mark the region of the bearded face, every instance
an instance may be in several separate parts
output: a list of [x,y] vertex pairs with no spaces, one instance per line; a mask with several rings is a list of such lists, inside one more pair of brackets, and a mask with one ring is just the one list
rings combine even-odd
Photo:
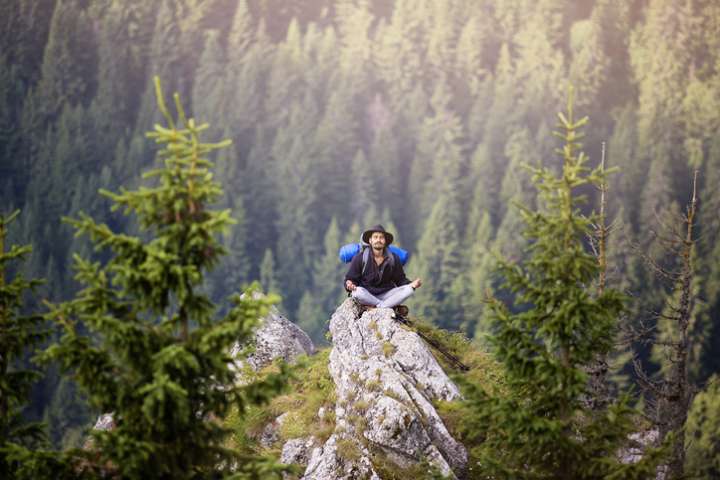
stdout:
[[380,232],[375,232],[370,236],[369,243],[373,249],[379,251],[384,249],[386,245],[386,239],[384,233]]

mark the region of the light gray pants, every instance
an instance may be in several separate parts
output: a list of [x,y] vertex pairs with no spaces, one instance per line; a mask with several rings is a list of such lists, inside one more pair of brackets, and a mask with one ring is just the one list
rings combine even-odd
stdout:
[[399,305],[413,294],[414,291],[410,284],[396,287],[384,293],[376,295],[372,294],[362,287],[356,287],[356,289],[351,292],[351,296],[359,301],[361,304],[384,308],[390,308]]

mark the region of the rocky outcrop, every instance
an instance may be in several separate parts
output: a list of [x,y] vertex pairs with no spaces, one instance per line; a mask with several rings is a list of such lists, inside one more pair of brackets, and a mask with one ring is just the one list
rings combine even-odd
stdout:
[[[336,310],[330,322],[333,346],[330,356],[329,370],[336,386],[335,431],[324,444],[311,450],[303,480],[315,480],[380,478],[373,467],[373,459],[381,456],[402,468],[413,466],[424,460],[451,478],[462,475],[467,465],[467,454],[463,446],[450,435],[431,402],[435,400],[452,400],[461,397],[458,388],[447,376],[424,343],[417,335],[394,320],[392,310],[381,308],[368,311],[361,315],[360,308],[352,299],[348,299]],[[312,440],[286,446],[290,458],[290,451]]]
[[[305,354],[310,355],[315,353],[315,348],[310,338],[303,330],[283,316],[275,306],[271,306],[267,315],[263,317],[256,330],[252,343],[254,350],[248,356],[246,361],[255,372],[268,365],[277,358],[281,358],[290,364],[299,356]],[[238,359],[245,346],[237,343],[231,348],[231,354],[234,359]],[[258,292],[254,292],[254,298],[263,295]],[[236,360],[236,366],[239,370],[241,366]]]

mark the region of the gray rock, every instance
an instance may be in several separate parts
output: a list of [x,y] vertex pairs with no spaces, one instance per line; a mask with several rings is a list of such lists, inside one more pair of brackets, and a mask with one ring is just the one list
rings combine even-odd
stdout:
[[371,463],[371,451],[383,453],[401,466],[412,465],[424,459],[452,478],[466,470],[467,453],[462,445],[450,435],[432,404],[432,400],[452,400],[461,398],[457,387],[447,376],[424,343],[417,334],[406,329],[393,319],[393,310],[382,308],[367,311],[361,317],[359,306],[349,298],[336,311],[329,322],[334,345],[330,355],[329,369],[336,387],[336,430],[322,447],[313,450],[303,479],[312,480],[379,478]]
[[288,413],[287,412],[277,417],[274,421],[267,424],[262,431],[258,439],[258,443],[263,447],[268,448],[272,447],[279,439],[279,430],[282,425],[287,418]]
[[[313,449],[303,480],[315,479],[320,480],[361,480],[382,480],[373,468],[369,458],[369,452],[357,439],[347,435],[333,434],[323,446]],[[351,456],[347,455],[349,450],[355,451],[355,455]],[[342,449],[340,445],[346,446]]]
[[[253,341],[254,345],[254,352],[247,356],[247,362],[253,371],[258,371],[271,363],[278,358],[282,358],[287,362],[291,363],[299,356],[305,354],[310,355],[315,353],[315,348],[309,336],[293,323],[283,316],[275,306],[271,306],[268,313],[261,321],[256,329]],[[236,343],[231,350],[232,357],[237,358],[246,346]],[[241,371],[243,367],[242,361],[236,360],[235,367],[237,371]],[[262,297],[262,293],[254,292],[254,298]]]
[[98,418],[93,428],[94,430],[107,431],[111,430],[115,427],[114,418],[112,413],[108,413],[104,414],[101,414]]
[[[618,456],[621,462],[627,464],[633,464],[639,462],[643,457],[647,448],[657,447],[660,443],[660,436],[658,430],[653,429],[643,431],[634,433],[629,436],[634,445],[619,452]],[[656,480],[665,480],[667,475],[667,465],[659,465],[656,470]]]
[[318,447],[317,440],[313,437],[308,438],[303,438],[291,439],[285,443],[282,449],[280,460],[282,463],[289,464],[294,464],[307,465],[309,462],[310,456],[313,450]]

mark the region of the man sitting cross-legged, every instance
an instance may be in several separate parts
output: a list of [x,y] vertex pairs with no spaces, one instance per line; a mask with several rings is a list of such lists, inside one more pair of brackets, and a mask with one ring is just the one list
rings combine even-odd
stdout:
[[[412,295],[415,289],[421,286],[422,281],[418,278],[411,282],[405,274],[399,257],[387,248],[393,241],[393,235],[385,230],[381,224],[365,231],[362,236],[363,242],[369,244],[371,248],[370,254],[363,266],[363,250],[357,253],[351,261],[349,269],[345,277],[345,287],[357,301],[366,306],[391,308],[400,306],[402,302]],[[407,307],[401,309],[404,317],[407,313]]]

